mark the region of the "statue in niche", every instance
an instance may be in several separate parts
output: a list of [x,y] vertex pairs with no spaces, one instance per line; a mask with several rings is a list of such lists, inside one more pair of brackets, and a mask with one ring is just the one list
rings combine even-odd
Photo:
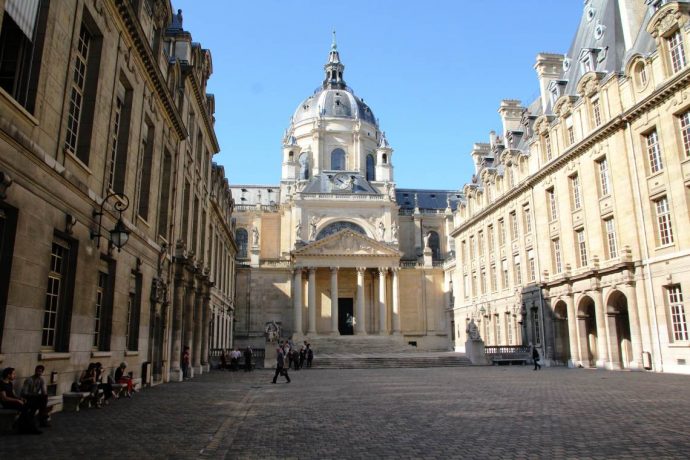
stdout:
[[281,328],[279,324],[274,321],[270,321],[265,324],[265,335],[267,343],[274,343],[278,341],[281,336]]
[[295,238],[297,240],[301,240],[302,226],[301,222],[298,222],[295,228],[296,235]]
[[392,237],[393,241],[397,241],[398,239],[398,235],[399,227],[397,224],[393,224],[391,228]]
[[431,232],[427,232],[423,239],[424,241],[424,248],[429,248],[429,242],[431,234]]
[[258,246],[259,242],[259,232],[257,228],[255,226],[252,230],[253,242],[253,246]]
[[380,240],[384,240],[385,234],[385,227],[383,221],[379,221],[378,228],[378,235]]

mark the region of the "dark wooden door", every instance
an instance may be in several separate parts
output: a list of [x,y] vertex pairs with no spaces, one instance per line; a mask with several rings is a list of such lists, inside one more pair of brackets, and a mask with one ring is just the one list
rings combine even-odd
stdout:
[[351,320],[353,313],[353,298],[338,298],[338,328],[341,335],[353,335],[353,325]]

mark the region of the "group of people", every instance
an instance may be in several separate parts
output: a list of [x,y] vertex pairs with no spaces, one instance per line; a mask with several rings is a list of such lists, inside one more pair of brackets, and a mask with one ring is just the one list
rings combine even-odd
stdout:
[[41,434],[42,432],[37,426],[37,422],[42,427],[50,427],[50,412],[51,408],[47,406],[48,400],[47,386],[42,376],[45,369],[43,365],[37,365],[33,375],[25,380],[21,389],[19,397],[14,390],[14,382],[16,378],[15,368],[9,367],[4,369],[1,374],[0,389],[0,405],[4,408],[19,411],[19,416],[13,428],[21,433],[34,434]]
[[110,399],[119,397],[119,393],[114,390],[113,385],[115,383],[126,385],[127,388],[126,395],[129,398],[136,392],[131,372],[126,373],[127,363],[123,361],[116,370],[114,377],[108,376],[104,379],[105,374],[103,366],[99,361],[95,363],[90,363],[87,369],[82,372],[79,381],[79,391],[89,392],[95,407],[101,407],[101,401],[100,392],[102,389],[103,403],[107,405]]
[[305,340],[299,351],[287,340],[284,340],[277,349],[276,362],[276,370],[273,378],[272,383],[277,383],[277,378],[281,375],[286,378],[287,384],[291,381],[288,374],[289,369],[292,368],[296,371],[303,367],[306,360],[306,367],[311,368],[314,356],[313,351],[310,344]]
[[228,353],[224,350],[221,352],[219,369],[223,370],[227,369],[233,371],[239,370],[240,364],[240,360],[244,354],[244,368],[245,372],[249,372],[252,370],[253,362],[253,352],[250,346],[247,346],[243,352],[240,351],[238,347]]

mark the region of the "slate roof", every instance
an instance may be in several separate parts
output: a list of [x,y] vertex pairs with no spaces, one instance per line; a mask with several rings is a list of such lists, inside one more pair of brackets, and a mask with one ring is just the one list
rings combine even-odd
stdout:
[[458,202],[462,200],[462,192],[455,190],[408,189],[396,188],[396,200],[401,209],[413,211],[415,207],[415,193],[417,196],[418,207],[422,210],[445,210],[447,206],[447,197],[450,197],[452,211],[456,209]]

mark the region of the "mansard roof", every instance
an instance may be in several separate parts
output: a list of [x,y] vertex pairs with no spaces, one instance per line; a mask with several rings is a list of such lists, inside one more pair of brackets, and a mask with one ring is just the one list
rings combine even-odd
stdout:
[[447,199],[450,198],[450,205],[452,210],[456,209],[459,201],[463,200],[462,192],[458,190],[441,190],[419,189],[408,189],[396,188],[396,200],[401,209],[412,211],[415,207],[421,210],[445,210],[447,207]]

